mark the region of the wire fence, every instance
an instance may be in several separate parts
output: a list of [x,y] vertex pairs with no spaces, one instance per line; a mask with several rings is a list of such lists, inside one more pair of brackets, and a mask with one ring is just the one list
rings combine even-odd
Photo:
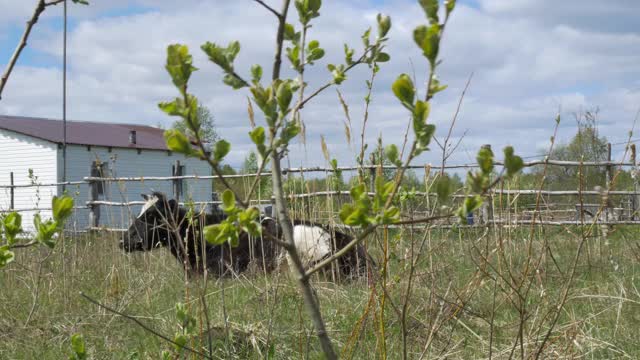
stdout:
[[[491,225],[514,226],[535,224],[564,226],[581,224],[585,216],[600,224],[614,225],[621,224],[633,225],[640,224],[640,218],[637,213],[640,202],[640,190],[629,191],[609,190],[609,183],[599,190],[492,189],[487,195],[489,199],[477,214],[468,214],[463,227],[474,227]],[[168,182],[172,184],[173,194],[166,194],[179,200],[180,195],[177,184],[185,181],[212,182],[220,178],[212,175],[178,175],[180,176],[114,177],[88,176],[81,180],[50,183],[14,184],[12,175],[10,184],[0,184],[0,191],[8,192],[9,206],[0,212],[14,211],[24,213],[51,211],[50,207],[38,205],[17,207],[13,205],[16,192],[29,188],[58,188],[54,192],[60,193],[61,187],[74,186],[79,189],[86,186],[86,197],[82,199],[80,190],[76,197],[75,213],[85,212],[86,221],[76,226],[76,230],[82,231],[102,229],[108,231],[123,231],[128,219],[134,212],[131,208],[143,206],[144,201],[131,200],[122,195],[127,183]],[[310,191],[308,186],[305,191],[288,191],[289,204],[294,214],[315,221],[336,224],[341,205],[349,201],[350,192],[343,190]],[[631,162],[604,161],[600,162],[583,162],[546,159],[523,163],[525,167],[545,166],[576,167],[599,167],[607,169],[607,179],[611,178],[613,168],[636,168],[635,148],[631,147]],[[298,174],[303,181],[305,173],[322,172],[328,174],[337,172],[364,171],[369,177],[372,184],[378,170],[397,170],[396,166],[361,166],[285,168],[281,171],[286,175]],[[417,204],[410,211],[412,216],[419,213],[432,213],[434,208],[443,205],[437,203],[435,192],[415,191],[410,195]],[[209,199],[198,198],[187,201],[179,201],[179,205],[187,205],[212,210],[221,203],[214,190]],[[463,164],[439,166],[426,164],[409,166],[413,169],[424,169],[426,175],[433,170],[437,171],[478,168],[478,164]],[[119,215],[123,220],[116,226],[108,220],[100,222],[101,208],[109,211],[115,208],[127,209]],[[247,181],[258,176],[267,179],[272,175],[269,171],[261,173],[224,175],[225,180]],[[275,202],[270,196],[262,199],[258,196],[251,199],[249,204],[261,207],[267,215],[271,215],[269,206]],[[115,183],[120,189],[120,197],[101,195],[97,188]],[[420,226],[437,227],[460,226],[458,219],[451,218]],[[451,195],[452,207],[467,196],[461,192]],[[534,207],[531,196],[541,197],[539,204]],[[500,162],[496,162],[496,166],[505,166]],[[529,201],[521,199],[528,197]]]

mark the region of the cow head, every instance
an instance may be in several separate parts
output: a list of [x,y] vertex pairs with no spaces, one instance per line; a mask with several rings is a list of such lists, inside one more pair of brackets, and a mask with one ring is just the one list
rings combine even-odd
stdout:
[[155,192],[150,195],[142,194],[142,196],[145,201],[138,216],[132,219],[132,223],[128,229],[123,235],[120,244],[120,248],[127,252],[138,251],[148,251],[156,247],[162,246],[166,246],[171,235],[169,224],[172,223],[178,211],[178,203],[173,199],[168,200],[164,194],[159,192]]

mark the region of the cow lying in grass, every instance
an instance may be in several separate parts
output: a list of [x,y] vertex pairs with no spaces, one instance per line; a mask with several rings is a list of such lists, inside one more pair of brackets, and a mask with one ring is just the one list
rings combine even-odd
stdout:
[[[128,252],[137,251],[148,251],[158,247],[167,247],[189,273],[201,274],[205,271],[218,277],[246,271],[251,264],[267,273],[273,271],[283,259],[285,251],[275,242],[268,239],[273,238],[283,241],[282,230],[274,219],[265,218],[261,221],[263,237],[255,239],[244,232],[240,233],[238,247],[233,247],[228,244],[212,245],[205,241],[202,235],[204,226],[221,223],[225,216],[221,214],[207,214],[191,215],[187,209],[179,206],[175,200],[166,198],[163,193],[155,192],[150,195],[142,195],[146,202],[139,215],[135,218],[123,237],[119,247]],[[322,225],[296,220],[294,224],[294,239],[299,256],[307,268],[341,249],[354,238],[339,231],[331,231]],[[349,277],[359,276],[365,274],[365,250],[359,245],[337,260],[336,265],[339,274]]]

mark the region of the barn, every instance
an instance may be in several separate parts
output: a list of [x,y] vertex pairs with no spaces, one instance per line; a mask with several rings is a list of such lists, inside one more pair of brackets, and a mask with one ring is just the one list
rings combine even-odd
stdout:
[[[176,191],[181,200],[210,201],[212,194],[212,184],[211,180],[189,179],[169,181],[116,181],[71,184],[66,186],[52,185],[62,181],[65,169],[63,158],[63,124],[61,120],[0,115],[0,191],[0,210],[4,212],[14,208],[22,214],[25,229],[32,229],[33,214],[38,210],[44,218],[49,217],[52,197],[65,191],[75,198],[78,208],[68,226],[76,230],[85,230],[89,225],[89,209],[85,207],[91,193],[94,199],[115,203],[125,203],[141,200],[140,195],[154,190],[172,194]],[[66,130],[66,181],[81,181],[87,176],[116,178],[133,177],[166,177],[174,175],[211,175],[211,169],[205,161],[173,153],[167,149],[163,136],[163,130],[155,127],[131,124],[78,121],[67,121]],[[99,226],[124,228],[132,215],[139,213],[140,205],[121,206],[101,204],[98,219]]]

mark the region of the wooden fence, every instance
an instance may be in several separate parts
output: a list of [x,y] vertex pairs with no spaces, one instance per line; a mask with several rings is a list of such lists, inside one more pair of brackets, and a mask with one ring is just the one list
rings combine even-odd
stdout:
[[[590,190],[586,191],[572,190],[557,191],[528,189],[494,189],[488,194],[490,199],[474,221],[472,226],[483,226],[487,224],[514,225],[525,225],[533,223],[544,225],[566,225],[579,224],[582,218],[580,214],[585,211],[589,213],[601,212],[597,209],[603,207],[605,212],[617,214],[613,216],[608,216],[595,220],[603,224],[640,224],[638,209],[640,202],[640,191],[612,191],[608,191],[613,174],[614,167],[636,168],[635,145],[630,147],[630,162],[615,162],[610,160],[602,162],[581,162],[546,159],[526,162],[524,167],[543,166],[541,165],[568,167],[605,167],[607,171],[607,182],[601,191]],[[87,186],[89,195],[84,204],[76,203],[75,210],[89,210],[89,229],[123,230],[106,228],[99,223],[100,207],[127,207],[143,205],[143,201],[115,201],[111,199],[99,200],[97,188],[100,184],[153,181],[171,181],[173,185],[173,197],[178,198],[180,192],[176,184],[183,180],[213,181],[217,176],[178,175],[162,177],[102,177],[90,176],[77,181],[33,184],[14,184],[11,172],[9,184],[0,185],[0,189],[9,190],[10,202],[9,209],[2,209],[0,212],[17,211],[31,211],[52,210],[45,207],[15,208],[14,203],[15,192],[23,188],[38,187]],[[503,209],[494,210],[492,205],[503,197],[512,199],[527,195],[534,195],[546,198],[574,196],[595,196],[601,199],[616,196],[627,199],[627,206],[615,206],[605,201],[589,204],[565,203],[563,208],[555,208],[549,205],[551,201],[546,201],[537,209],[520,209],[517,215]],[[299,174],[319,172],[330,173],[336,171],[354,171],[362,169],[370,173],[372,180],[378,168],[396,170],[396,166],[353,166],[343,166],[336,169],[323,167],[295,168],[283,169],[283,174]],[[346,200],[349,195],[349,191],[321,191],[288,195],[290,202],[315,198],[333,198]],[[425,172],[477,168],[477,164],[467,164],[439,166],[427,164],[410,166],[411,169],[425,169]],[[256,176],[271,177],[270,173],[225,175],[224,179],[252,178]],[[213,195],[210,201],[198,201],[189,203],[199,206],[214,206],[221,203]],[[252,200],[252,204],[267,205],[273,203],[273,199]],[[414,196],[431,199],[436,193],[415,192]],[[456,219],[449,221],[442,221],[434,226],[452,226]],[[464,198],[465,194],[453,194],[454,201]],[[499,167],[504,165],[500,162],[495,162]],[[327,217],[336,217],[335,212]]]

